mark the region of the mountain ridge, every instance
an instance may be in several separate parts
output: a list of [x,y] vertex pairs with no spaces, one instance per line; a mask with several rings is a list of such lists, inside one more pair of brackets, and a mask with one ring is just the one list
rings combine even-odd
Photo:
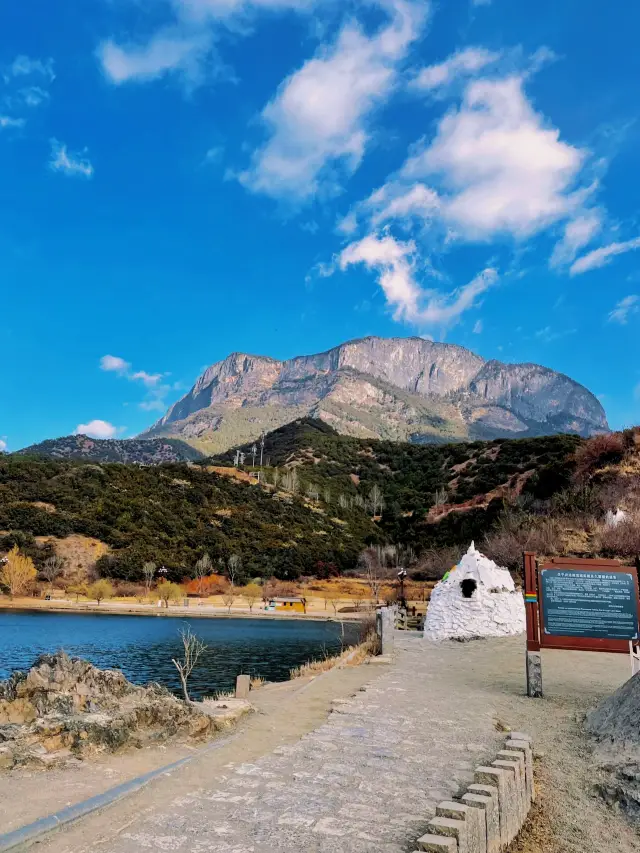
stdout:
[[235,351],[206,369],[186,395],[171,406],[164,416],[139,437],[174,437],[183,439],[204,452],[219,452],[304,416],[321,418],[343,434],[364,437],[415,441],[419,443],[530,436],[570,432],[585,436],[609,430],[604,409],[592,393],[568,376],[532,362],[512,364],[486,359],[457,344],[433,342],[418,337],[388,338],[369,336],[345,342],[325,351],[284,360]]

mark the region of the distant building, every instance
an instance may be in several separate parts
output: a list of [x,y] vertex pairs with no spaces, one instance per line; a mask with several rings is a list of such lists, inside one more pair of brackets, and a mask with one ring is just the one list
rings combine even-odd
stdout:
[[269,610],[306,613],[306,599],[301,597],[276,597],[271,599],[270,599],[266,609]]

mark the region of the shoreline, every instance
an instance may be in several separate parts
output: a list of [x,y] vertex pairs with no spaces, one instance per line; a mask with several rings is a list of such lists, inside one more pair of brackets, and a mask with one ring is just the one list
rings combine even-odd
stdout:
[[226,619],[266,619],[292,621],[355,622],[365,619],[369,614],[365,612],[330,615],[321,615],[317,613],[300,614],[296,613],[255,611],[251,612],[246,610],[227,612],[213,606],[198,606],[194,607],[174,606],[167,608],[159,608],[151,605],[121,604],[92,604],[52,602],[40,603],[25,601],[0,601],[0,611],[26,612],[37,613],[41,612],[54,613],[85,613],[109,615],[123,615],[174,618],[180,617]]

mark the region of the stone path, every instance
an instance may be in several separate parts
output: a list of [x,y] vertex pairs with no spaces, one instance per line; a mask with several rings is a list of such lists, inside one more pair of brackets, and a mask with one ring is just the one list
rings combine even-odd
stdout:
[[427,646],[418,636],[402,635],[397,642],[394,664],[360,694],[338,705],[326,723],[294,744],[280,749],[252,764],[231,764],[211,789],[204,788],[179,796],[176,777],[176,798],[167,806],[150,810],[113,836],[100,842],[103,853],[128,853],[132,850],[180,851],[186,853],[275,853],[279,851],[308,851],[314,853],[405,853],[415,849],[414,842],[423,832],[439,801],[447,799],[472,778],[473,767],[495,753],[501,739],[495,727],[494,694],[466,681],[464,647],[454,643],[443,647]]

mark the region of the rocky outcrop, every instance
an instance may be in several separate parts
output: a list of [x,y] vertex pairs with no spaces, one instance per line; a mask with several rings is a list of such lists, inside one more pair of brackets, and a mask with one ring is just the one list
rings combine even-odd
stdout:
[[175,404],[143,437],[174,435],[194,442],[203,449],[219,451],[257,437],[263,429],[270,430],[308,414],[326,421],[343,434],[422,442],[434,442],[479,438],[512,437],[572,432],[585,436],[609,429],[602,405],[588,390],[565,375],[535,364],[508,364],[484,360],[463,347],[416,338],[367,338],[351,341],[323,353],[279,361],[270,358],[235,353],[206,369],[189,393]]
[[0,683],[0,769],[9,769],[15,766],[34,765],[44,767],[80,759],[95,752],[114,751],[151,742],[161,742],[178,735],[193,738],[204,738],[227,724],[229,715],[215,703],[187,703],[177,698],[162,686],[155,684],[142,687],[131,684],[120,671],[97,669],[85,660],[70,657],[62,651],[52,655],[41,655],[27,674],[16,672],[6,681]]

